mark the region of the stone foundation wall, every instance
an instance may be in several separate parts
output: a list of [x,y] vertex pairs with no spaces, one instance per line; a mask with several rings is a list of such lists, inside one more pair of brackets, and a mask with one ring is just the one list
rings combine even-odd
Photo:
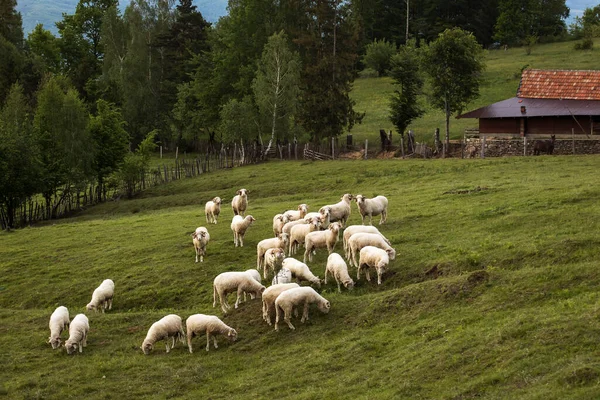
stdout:
[[[584,140],[556,139],[552,155],[563,155],[600,154],[600,140]],[[494,139],[486,138],[485,145],[485,157],[520,156],[524,156],[524,142],[522,138],[510,139]],[[471,138],[466,140],[464,155],[465,158],[477,158],[481,157],[481,148],[484,140],[480,138]],[[460,142],[451,143],[451,153],[452,157],[462,157],[461,145]],[[533,147],[536,140],[527,140],[527,150],[526,155],[533,155]]]

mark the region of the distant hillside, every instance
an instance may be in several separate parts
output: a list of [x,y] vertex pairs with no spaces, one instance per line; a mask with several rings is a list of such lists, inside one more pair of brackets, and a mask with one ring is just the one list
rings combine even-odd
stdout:
[[[38,23],[42,23],[46,29],[50,30],[53,34],[57,34],[55,23],[61,20],[63,13],[73,14],[75,11],[76,6],[79,0],[18,0],[17,7],[23,18],[23,28],[26,36],[33,30]],[[227,0],[196,0],[194,3],[207,21],[212,22],[216,22],[220,16],[226,15],[227,11]],[[123,11],[130,2],[121,1],[120,7]]]

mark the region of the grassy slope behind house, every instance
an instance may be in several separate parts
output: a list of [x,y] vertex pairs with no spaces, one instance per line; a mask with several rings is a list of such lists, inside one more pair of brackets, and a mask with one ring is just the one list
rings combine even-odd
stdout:
[[[131,201],[110,202],[90,209],[76,217],[0,235],[0,355],[3,361],[0,392],[10,399],[29,398],[271,398],[294,399],[327,398],[411,398],[459,399],[474,398],[599,398],[600,356],[596,347],[600,336],[600,271],[598,157],[539,157],[483,160],[389,160],[269,163],[207,174],[154,188]],[[179,344],[167,355],[161,342],[150,356],[144,356],[139,348],[151,323],[170,312],[186,317],[195,313],[222,314],[212,306],[212,279],[220,272],[255,267],[257,242],[271,235],[272,215],[306,201],[312,209],[337,201],[344,192],[385,195],[391,200],[388,223],[380,228],[399,252],[381,286],[361,280],[354,291],[338,294],[333,284],[323,288],[322,293],[333,305],[327,316],[311,308],[311,319],[293,331],[284,326],[277,334],[260,319],[260,300],[248,301],[222,319],[239,331],[239,341],[231,344],[220,338],[218,350],[204,351],[205,337],[194,338],[194,355]],[[95,287],[107,277],[117,284],[113,310],[105,314],[89,314],[91,329],[86,350],[72,357],[47,345],[49,316],[57,305],[68,306],[71,316],[83,311]],[[244,248],[234,248],[229,227],[232,211],[225,205],[218,225],[208,227],[212,237],[204,263],[195,264],[190,233],[204,223],[203,202],[219,194],[227,206],[238,187],[251,189],[249,211],[258,221],[248,230]],[[310,268],[322,278],[327,254],[321,249]],[[354,203],[350,223],[361,222]]]

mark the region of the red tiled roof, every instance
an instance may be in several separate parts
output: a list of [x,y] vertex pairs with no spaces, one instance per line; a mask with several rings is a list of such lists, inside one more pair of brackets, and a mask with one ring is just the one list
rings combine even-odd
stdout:
[[517,97],[523,98],[554,99],[591,100],[600,100],[600,70],[547,70],[527,69],[523,71],[520,84],[517,93]]

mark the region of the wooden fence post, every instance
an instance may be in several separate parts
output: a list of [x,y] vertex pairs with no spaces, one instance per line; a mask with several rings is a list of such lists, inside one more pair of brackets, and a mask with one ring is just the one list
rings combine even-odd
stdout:
[[576,154],[575,149],[575,143],[574,128],[572,128],[572,152],[574,156]]
[[332,159],[335,159],[335,137],[332,136],[331,139],[331,149]]
[[364,159],[366,160],[368,157],[368,139],[365,139],[365,150]]
[[481,157],[482,159],[485,158],[485,151],[486,141],[486,137],[487,136],[483,135],[482,145],[481,152]]
[[527,136],[523,136],[523,156],[526,156],[527,154]]

